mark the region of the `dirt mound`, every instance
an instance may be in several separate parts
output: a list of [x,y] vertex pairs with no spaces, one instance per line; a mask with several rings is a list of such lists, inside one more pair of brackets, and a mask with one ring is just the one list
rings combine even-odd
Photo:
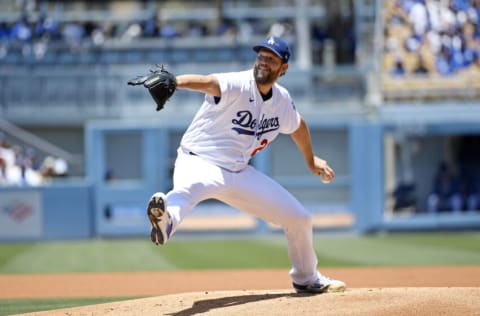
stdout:
[[121,316],[142,315],[169,315],[173,316],[206,315],[226,315],[233,316],[256,315],[260,316],[271,315],[300,315],[304,316],[317,315],[413,315],[479,315],[480,307],[480,288],[466,287],[462,288],[359,288],[349,289],[343,293],[316,295],[304,295],[296,294],[292,290],[258,291],[228,291],[198,292],[168,295],[118,302],[102,304],[44,312],[38,312],[24,315],[54,315],[117,315]]
[[386,267],[322,268],[321,272],[329,276],[343,280],[347,283],[348,291],[341,293],[308,296],[295,294],[291,288],[287,289],[291,282],[286,269],[263,270],[173,271],[122,273],[82,273],[60,274],[0,275],[0,298],[116,297],[151,296],[147,298],[51,311],[30,313],[26,315],[60,315],[64,316],[91,315],[166,315],[176,316],[197,315],[300,315],[304,316],[315,315],[457,315],[465,316],[480,315],[480,266],[452,266],[448,267]]

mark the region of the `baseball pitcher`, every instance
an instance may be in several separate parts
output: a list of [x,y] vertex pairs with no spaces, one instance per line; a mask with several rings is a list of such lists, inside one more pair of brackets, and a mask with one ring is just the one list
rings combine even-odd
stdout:
[[280,225],[284,230],[288,243],[288,252],[292,266],[290,273],[294,289],[299,293],[319,293],[344,291],[346,287],[344,282],[326,277],[317,271],[317,259],[313,245],[312,219],[310,214],[293,195],[272,179],[249,165],[250,159],[268,146],[280,133],[289,134],[302,154],[308,167],[313,174],[321,177],[322,181],[329,182],[334,179],[335,173],[327,162],[314,154],[308,127],[304,119],[298,112],[288,91],[275,81],[287,73],[290,54],[289,46],[282,38],[268,37],[252,49],[257,53],[253,69],[237,72],[205,75],[189,74],[175,76],[162,67],[151,70],[150,74],[130,80],[129,85],[143,85],[148,89],[160,110],[177,89],[187,89],[205,93],[204,101],[181,140],[174,168],[173,188],[169,193],[156,192],[148,203],[147,214],[151,224],[151,240],[157,244],[165,244],[172,236],[183,220],[198,203],[207,199],[216,199],[259,218]]

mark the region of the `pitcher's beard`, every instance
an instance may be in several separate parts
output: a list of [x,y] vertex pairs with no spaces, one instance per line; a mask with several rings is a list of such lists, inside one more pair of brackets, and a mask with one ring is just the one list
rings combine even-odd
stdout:
[[267,73],[266,75],[262,74],[264,72],[260,70],[259,69],[257,65],[255,65],[254,68],[254,74],[255,82],[258,84],[264,85],[269,84],[273,84],[276,80],[279,74],[280,70],[280,68],[277,72],[270,71],[265,72]]

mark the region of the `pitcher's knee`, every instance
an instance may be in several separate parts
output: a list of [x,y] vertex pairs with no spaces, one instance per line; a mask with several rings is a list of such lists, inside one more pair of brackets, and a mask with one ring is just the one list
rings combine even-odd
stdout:
[[293,229],[298,228],[311,227],[312,225],[312,218],[311,213],[307,211],[302,211],[304,212],[298,212],[293,215],[285,224],[285,228],[288,228]]

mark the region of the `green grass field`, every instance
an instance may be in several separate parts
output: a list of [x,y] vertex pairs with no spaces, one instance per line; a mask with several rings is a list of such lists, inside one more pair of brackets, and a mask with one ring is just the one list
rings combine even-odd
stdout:
[[118,301],[132,299],[134,298],[113,298],[93,298],[65,299],[20,299],[0,300],[0,315],[8,315],[33,312],[36,311],[43,311],[64,308],[98,304]]
[[[241,239],[229,237],[224,239],[216,238],[198,238],[194,239],[174,238],[165,246],[157,247],[148,240],[132,239],[95,240],[24,243],[0,243],[0,274],[53,273],[84,272],[186,270],[191,269],[245,269],[268,268],[290,268],[286,250],[286,241],[283,235],[266,235]],[[315,245],[321,267],[386,266],[417,265],[480,265],[480,232],[456,233],[439,233],[397,234],[364,236],[348,235],[330,235],[316,234]],[[109,299],[9,300],[0,300],[0,315],[7,315],[25,312],[93,304],[121,299]]]

